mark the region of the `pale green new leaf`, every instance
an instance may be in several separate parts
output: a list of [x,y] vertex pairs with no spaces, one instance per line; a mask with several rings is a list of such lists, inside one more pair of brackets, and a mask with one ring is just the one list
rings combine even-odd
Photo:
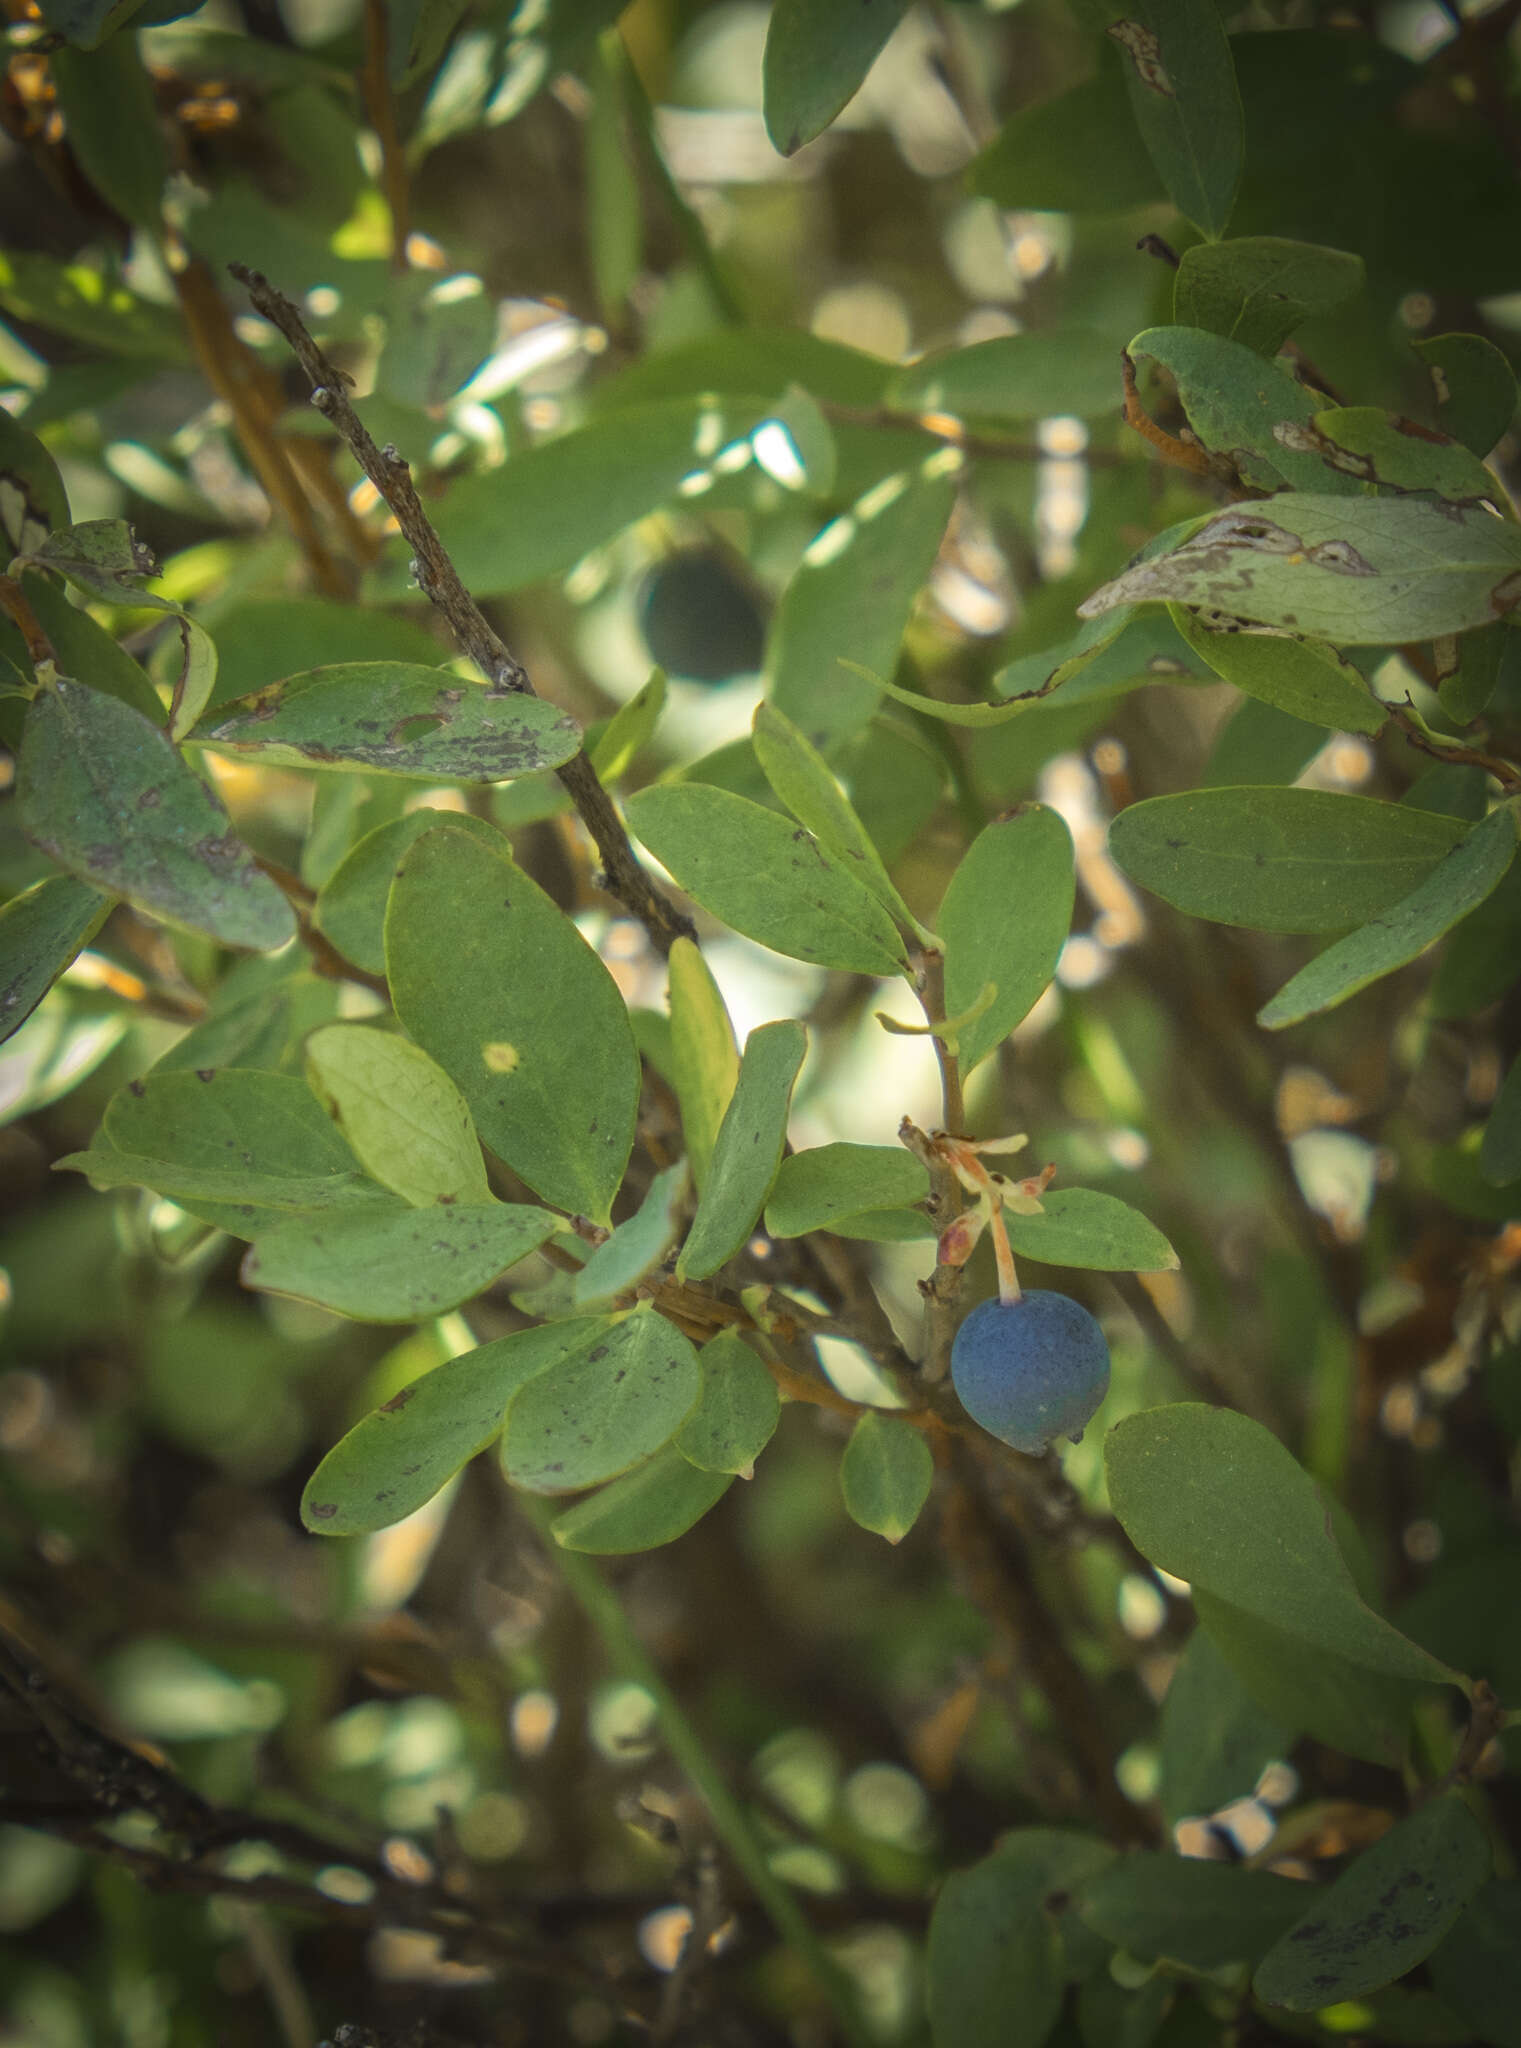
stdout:
[[716,1139],[710,1168],[688,1236],[677,1262],[677,1278],[704,1279],[712,1275],[743,1246],[756,1225],[778,1170],[784,1148],[792,1090],[807,1047],[807,1033],[801,1024],[789,1018],[758,1027],[747,1040],[735,1087]]
[[739,1053],[723,997],[699,948],[689,939],[679,938],[673,943],[668,963],[668,996],[670,1013],[672,1077],[680,1111],[683,1134],[695,1184],[700,1191],[706,1183],[716,1139],[739,1072]]
[[448,1075],[422,1049],[391,1033],[370,1026],[339,1023],[320,1028],[305,1041],[307,1079],[370,1176],[419,1208],[440,1202],[484,1204],[493,1199],[467,1103]]

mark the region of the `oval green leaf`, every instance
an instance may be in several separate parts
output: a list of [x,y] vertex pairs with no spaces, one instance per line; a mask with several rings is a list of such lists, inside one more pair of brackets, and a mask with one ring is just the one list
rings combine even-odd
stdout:
[[631,828],[688,894],[714,917],[776,952],[816,964],[876,976],[904,973],[907,956],[893,921],[865,886],[806,831],[760,805],[711,785],[664,784],[641,791],[628,802]]
[[[1273,499],[1270,510],[1240,504],[1198,526],[1177,530],[1177,544],[1135,564],[1078,606],[1080,617],[1095,617],[1117,606],[1154,600],[1174,601],[1345,645],[1382,645],[1454,634],[1510,614],[1521,600],[1521,526],[1479,510],[1465,510],[1412,497],[1337,498],[1301,488]],[[1286,463],[1313,460],[1281,453]]]
[[1358,294],[1364,280],[1364,264],[1360,256],[1320,245],[1264,236],[1197,244],[1183,253],[1174,286],[1174,317],[1180,325],[1211,331],[1240,343],[1270,359],[1303,320],[1329,310]]
[[549,1527],[556,1543],[567,1550],[604,1555],[620,1555],[655,1549],[683,1535],[728,1491],[733,1475],[697,1469],[669,1445],[631,1471],[610,1482],[556,1517]]
[[554,1494],[593,1486],[624,1472],[668,1443],[696,1403],[701,1382],[696,1350],[672,1325],[647,1305],[620,1319],[602,1319],[604,1332],[521,1389],[509,1405],[502,1449],[503,1468],[508,1480],[531,1491]]
[[218,798],[188,767],[163,732],[123,702],[61,677],[54,688],[41,691],[27,711],[17,775],[19,821],[28,837],[78,878],[155,916],[237,948],[267,950],[283,945],[296,935],[296,919],[284,897],[237,838]]
[[1163,1700],[1160,1730],[1161,1770],[1160,1797],[1165,1820],[1170,1828],[1183,1818],[1209,1816],[1233,1800],[1253,1794],[1265,1765],[1288,1756],[1294,1734],[1263,1710],[1201,1627],[1189,1639]]
[[943,413],[961,417],[1029,420],[1064,414],[1089,419],[1118,409],[1122,398],[1120,352],[1111,338],[1092,330],[1066,325],[1049,331],[1013,334],[926,356],[898,373],[888,389],[887,403],[898,410]]
[[776,795],[797,820],[874,896],[894,921],[912,931],[916,922],[890,879],[880,855],[842,787],[819,752],[793,722],[774,705],[763,701],[757,708],[753,722],[753,745],[762,770]]
[[1254,1992],[1267,2004],[1305,2013],[1350,2000],[1394,1982],[1429,1956],[1492,1873],[1492,1853],[1484,1831],[1456,1793],[1439,1794],[1367,1848],[1262,1960],[1253,1979]]
[[986,827],[970,846],[951,879],[936,922],[944,945],[945,1006],[949,1017],[971,1011],[989,980],[997,990],[992,1005],[956,1033],[956,1048],[964,1076],[993,1051],[1023,1019],[1051,981],[1070,929],[1075,887],[1073,847],[1068,827],[1057,812],[1038,804],[1025,804]]
[[900,1146],[876,1147],[839,1142],[795,1153],[783,1160],[765,1212],[766,1230],[777,1238],[795,1238],[815,1229],[832,1230],[873,1212],[901,1210],[923,1202],[929,1193],[928,1173],[922,1163]]
[[875,683],[842,671],[839,660],[845,656],[877,675],[892,676],[913,608],[931,572],[955,501],[960,452],[944,449],[911,470],[898,471],[876,483],[814,537],[781,597],[772,625],[766,659],[769,698],[821,750],[863,725],[878,709],[881,694]]
[[1510,426],[1517,404],[1517,379],[1508,358],[1495,344],[1475,334],[1452,333],[1412,341],[1412,347],[1428,368],[1438,420],[1442,430],[1468,447],[1481,461],[1487,458]]
[[1126,17],[1112,21],[1106,33],[1122,48],[1131,109],[1150,158],[1176,207],[1211,240],[1219,239],[1229,219],[1245,156],[1244,120],[1230,47],[1219,11],[1210,0],[1127,0]]
[[923,1434],[909,1423],[870,1410],[860,1417],[846,1446],[840,1465],[841,1491],[847,1513],[857,1525],[895,1545],[911,1530],[928,1498],[933,1480],[934,1460]]
[[1150,799],[1123,810],[1110,828],[1110,849],[1125,874],[1189,915],[1260,930],[1307,933],[1344,931],[1379,915],[1413,892],[1466,834],[1464,821],[1354,795],[1295,788],[1235,787]]
[[355,1425],[323,1459],[302,1493],[301,1513],[304,1525],[315,1533],[338,1536],[362,1535],[394,1524],[429,1501],[456,1472],[500,1434],[508,1401],[525,1382],[581,1343],[583,1334],[572,1320],[523,1330],[449,1360],[405,1387]]
[[854,0],[846,7],[820,7],[815,0],[777,0],[768,27],[763,60],[763,105],[767,132],[778,153],[788,158],[824,131],[858,91],[870,67],[907,10],[912,0]]
[[469,1107],[449,1076],[420,1048],[391,1033],[370,1026],[339,1023],[320,1028],[305,1041],[307,1079],[365,1169],[377,1181],[419,1208],[437,1202],[488,1203],[492,1198]]
[[1186,643],[1222,678],[1248,695],[1302,722],[1334,730],[1376,735],[1387,721],[1387,711],[1371,691],[1359,671],[1327,645],[1274,634],[1209,631],[1181,607],[1173,607],[1174,622]]
[[733,1095],[718,1133],[709,1174],[676,1268],[678,1278],[704,1279],[716,1272],[743,1246],[754,1228],[775,1179],[785,1144],[791,1092],[807,1048],[807,1031],[795,1020],[781,1020],[759,1027],[747,1039]]
[[705,1344],[698,1354],[703,1383],[698,1402],[676,1436],[675,1447],[685,1459],[705,1471],[751,1477],[755,1462],[775,1431],[780,1415],[780,1398],[773,1377],[749,1345],[736,1332],[725,1331]]
[[631,1150],[641,1076],[626,1007],[607,969],[563,912],[502,852],[448,823],[427,832],[404,853],[391,894],[386,924],[387,969],[396,1013],[412,1038],[435,1058],[463,1092],[481,1139],[547,1201],[605,1224]]
[[410,1322],[441,1315],[476,1296],[553,1234],[556,1219],[544,1210],[524,1205],[405,1207],[379,1204],[299,1219],[260,1236],[244,1255],[240,1273],[244,1286],[307,1301],[362,1322],[387,1323]]
[[581,731],[575,721],[557,707],[522,691],[467,681],[445,670],[395,662],[374,661],[337,664],[292,676],[219,707],[213,720],[192,734],[193,743],[278,764],[488,783],[560,766],[581,750]]
[[992,1853],[968,1869],[952,1872],[937,1896],[930,1920],[926,1965],[929,2014],[935,2048],[1040,2048],[1059,2018],[1065,1992],[1065,1960],[1061,1916],[1047,1907],[1046,1900],[1068,1894],[1105,1866],[1115,1853],[1104,1843],[1075,1833],[1029,1828],[1006,1834]]
[[678,1214],[686,1191],[687,1167],[683,1160],[657,1175],[636,1212],[617,1227],[603,1244],[597,1247],[576,1276],[571,1293],[577,1305],[599,1301],[634,1287],[666,1254],[676,1235]]
[[1280,1029],[1339,1004],[1368,985],[1415,959],[1490,895],[1509,869],[1516,853],[1516,816],[1508,806],[1484,819],[1436,865],[1415,890],[1368,923],[1332,945],[1297,974],[1259,1011],[1257,1022],[1268,1029]]
[[1056,1189],[1042,1195],[1043,1212],[1032,1215],[1005,1214],[1010,1243],[1017,1256],[1050,1264],[1091,1270],[1147,1272],[1177,1270],[1180,1260],[1167,1239],[1148,1219],[1116,1197],[1093,1189]]
[[372,830],[359,839],[320,889],[313,913],[316,925],[346,959],[370,973],[385,974],[385,916],[391,887],[403,854],[423,833],[444,822],[466,831],[486,845],[504,853],[508,850],[502,834],[492,824],[464,813],[419,808]]
[[1165,1958],[1194,1970],[1211,1971],[1233,1963],[1256,1962],[1304,1915],[1306,1893],[1299,1881],[1268,1872],[1162,1852],[1134,1852],[1113,1862],[1086,1883],[1078,1897],[1078,1910],[1088,1926],[1126,1952],[1145,1958]]
[[1125,1531],[1153,1564],[1317,1647],[1410,1683],[1458,1683],[1458,1675],[1402,1635],[1363,1603],[1335,1541],[1320,1490],[1271,1433],[1243,1414],[1184,1402],[1149,1410],[1118,1422],[1106,1438],[1105,1459],[1111,1503]]
[[0,1043],[21,1026],[57,979],[99,929],[112,907],[111,899],[68,876],[50,876],[0,906]]

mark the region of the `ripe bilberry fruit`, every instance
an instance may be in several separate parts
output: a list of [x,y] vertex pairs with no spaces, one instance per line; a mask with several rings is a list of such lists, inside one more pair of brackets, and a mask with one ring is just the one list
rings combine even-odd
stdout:
[[1111,1372],[1108,1346],[1098,1322],[1084,1307],[1062,1294],[1032,1289],[1010,1300],[990,1299],[975,1307],[960,1326],[953,1343],[951,1376],[959,1398],[972,1419],[991,1434],[1028,1455],[1041,1455],[1055,1436],[1078,1439],[1105,1397]]

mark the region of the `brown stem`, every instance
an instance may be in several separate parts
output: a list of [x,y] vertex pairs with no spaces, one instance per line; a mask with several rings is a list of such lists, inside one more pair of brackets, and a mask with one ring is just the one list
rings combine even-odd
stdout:
[[1233,481],[1234,472],[1206,450],[1192,443],[1169,435],[1150,418],[1140,400],[1133,360],[1127,350],[1121,350],[1121,358],[1124,399],[1123,416],[1125,422],[1157,449],[1165,462],[1216,483]]
[[[413,553],[414,574],[421,590],[442,614],[456,642],[496,690],[535,694],[529,677],[508,650],[464,586],[420,500],[408,464],[391,445],[378,448],[347,396],[347,380],[318,347],[293,304],[261,275],[238,263],[229,270],[244,286],[257,310],[283,334],[312,384],[312,403],[329,419],[392,512]],[[695,937],[694,927],[651,882],[636,859],[616,811],[584,752],[556,771],[596,845],[602,864],[605,888],[644,926],[655,948],[665,956],[677,937]]]
[[[958,1311],[962,1276],[961,1266],[940,1263],[921,1287],[926,1304],[927,1347],[921,1375],[932,1385],[943,1382],[950,1370],[951,1347],[960,1318]],[[923,1160],[930,1172],[933,1215],[942,1233],[962,1214],[964,1199],[960,1181],[944,1156],[932,1147],[920,1150],[905,1127],[900,1133]],[[958,1056],[938,1033],[932,1039],[941,1073],[944,1130],[961,1133],[966,1119]],[[936,949],[926,949],[919,958],[918,990],[925,1017],[932,1028],[945,1022],[944,958]]]
[[364,0],[365,53],[361,76],[361,88],[370,125],[380,145],[380,184],[391,216],[391,270],[399,276],[408,273],[407,245],[410,231],[410,193],[406,162],[397,127],[395,103],[389,76],[389,25],[384,0]]
[[207,264],[192,256],[174,271],[174,284],[198,363],[211,388],[230,410],[238,440],[268,499],[287,521],[319,590],[332,598],[347,599],[353,595],[353,578],[348,568],[333,555],[319,529],[286,445],[272,431],[278,411],[278,385],[272,403],[268,372],[238,336]]
[[55,652],[19,582],[8,575],[0,574],[0,606],[16,626],[26,644],[28,655],[34,665],[44,661],[56,661]]
[[1521,788],[1521,771],[1512,761],[1473,748],[1436,743],[1422,730],[1414,717],[1414,704],[1407,693],[1404,705],[1389,703],[1385,707],[1411,745],[1428,756],[1445,763],[1477,766],[1499,781],[1508,796]]

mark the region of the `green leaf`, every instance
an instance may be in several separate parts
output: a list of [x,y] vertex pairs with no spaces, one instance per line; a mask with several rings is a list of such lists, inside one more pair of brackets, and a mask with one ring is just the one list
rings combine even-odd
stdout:
[[467,814],[422,807],[367,832],[344,857],[320,889],[314,906],[313,921],[343,957],[371,974],[385,973],[385,919],[391,886],[404,853],[424,833],[447,821],[450,826],[467,831],[484,845],[503,853],[508,849],[501,833],[490,823]]
[[616,1555],[655,1549],[683,1535],[728,1491],[733,1475],[698,1469],[668,1445],[641,1464],[559,1514],[549,1527],[560,1548],[593,1554]]
[[32,552],[52,529],[69,525],[70,513],[66,490],[54,459],[42,441],[5,412],[0,421],[0,532],[8,546],[8,556]]
[[956,1048],[964,1076],[993,1052],[1026,1016],[1050,982],[1070,930],[1075,888],[1074,859],[1070,832],[1058,813],[1039,804],[1025,804],[986,827],[975,839],[953,874],[936,920],[944,947],[945,1006],[951,1019],[971,1011],[989,980],[996,986],[992,1005],[956,1032]]
[[477,685],[441,669],[386,662],[354,662],[319,668],[270,685],[252,696],[220,705],[214,721],[193,733],[194,743],[279,764],[488,783],[561,765],[580,751],[581,733],[576,721],[553,705],[517,690]]
[[134,225],[156,233],[162,225],[162,191],[169,169],[152,85],[139,53],[137,35],[128,29],[88,49],[66,46],[53,51],[50,69],[72,156],[94,189]]
[[1076,1906],[1086,1924],[1127,1953],[1145,1958],[1165,1958],[1193,1970],[1212,1971],[1233,1963],[1254,1962],[1303,1916],[1306,1893],[1298,1881],[1269,1872],[1159,1852],[1133,1852],[1107,1865],[1083,1885]]
[[1521,1881],[1513,1879],[1493,1880],[1482,1887],[1430,1958],[1431,1979],[1440,1997],[1472,2027],[1476,2035],[1493,2048],[1521,2048]]
[[1438,422],[1445,432],[1468,447],[1481,461],[1487,458],[1509,427],[1516,411],[1517,387],[1515,374],[1508,359],[1493,343],[1475,334],[1453,333],[1413,340],[1412,348],[1426,365],[1434,395]]
[[1119,605],[1159,600],[1198,606],[1347,645],[1378,645],[1456,633],[1506,614],[1521,597],[1521,527],[1481,511],[1466,511],[1413,498],[1342,499],[1297,491],[1272,501],[1273,518],[1254,506],[1236,506],[1195,528],[1173,529],[1178,544],[1126,570],[1078,607],[1080,617],[1095,617]]
[[258,1237],[245,1254],[239,1274],[245,1287],[305,1300],[364,1323],[414,1322],[441,1315],[476,1296],[551,1236],[557,1219],[544,1210],[524,1205],[439,1205],[425,1209],[377,1204],[293,1221]]
[[763,103],[767,133],[779,154],[788,158],[827,129],[859,89],[874,61],[909,8],[908,0],[802,0],[778,0],[770,17],[763,59]]
[[1498,809],[1471,830],[1407,897],[1327,949],[1293,977],[1259,1012],[1257,1021],[1265,1028],[1280,1029],[1338,1004],[1373,982],[1413,960],[1489,896],[1509,869],[1516,852],[1516,817],[1513,808]]
[[1050,1264],[1093,1270],[1150,1272],[1177,1270],[1180,1261],[1170,1244],[1149,1220],[1114,1196],[1088,1189],[1056,1189],[1042,1195],[1043,1213],[1032,1215],[1006,1215],[1010,1244],[1017,1256]]
[[617,1476],[667,1444],[695,1405],[701,1381],[694,1346],[647,1304],[621,1319],[599,1318],[605,1328],[544,1375],[529,1382],[510,1402],[502,1448],[503,1469],[512,1483],[542,1494],[575,1491]]
[[1438,649],[1439,696],[1443,714],[1457,726],[1473,723],[1484,711],[1508,670],[1513,670],[1521,658],[1521,642],[1510,625],[1500,621],[1472,629]]
[[583,71],[591,93],[583,128],[586,184],[586,245],[601,318],[616,325],[623,313],[643,259],[643,221],[639,182],[630,172],[623,73],[623,48],[615,30],[590,43]]
[[624,703],[607,723],[590,752],[593,767],[605,787],[615,787],[653,735],[665,706],[668,684],[664,670],[655,667],[647,681],[636,694]]
[[0,308],[14,318],[114,355],[184,363],[189,353],[178,314],[140,297],[88,264],[62,264],[44,255],[11,249],[0,253]]
[[[776,1238],[795,1238],[820,1229],[851,1236],[850,1227],[876,1213],[901,1211],[923,1202],[929,1193],[929,1177],[922,1163],[901,1147],[834,1143],[795,1153],[783,1160],[764,1215],[767,1231]],[[928,1218],[919,1219],[925,1233],[934,1230]]]
[[1463,444],[1374,406],[1332,408],[1315,413],[1307,424],[1281,427],[1276,436],[1281,445],[1314,455],[1331,473],[1343,474],[1375,490],[1396,493],[1430,492],[1446,501],[1474,506],[1499,499],[1496,479]]
[[1243,113],[1230,48],[1218,9],[1208,0],[1131,0],[1127,17],[1111,22],[1106,33],[1120,45],[1126,59],[1125,78],[1135,122],[1158,173],[1175,205],[1212,241],[1221,237],[1230,216],[1243,165],[1245,147]]
[[1199,1627],[1189,1639],[1169,1685],[1162,1707],[1160,1730],[1162,1810],[1169,1828],[1183,1818],[1209,1816],[1231,1801],[1252,1794],[1266,1765],[1287,1757],[1294,1734],[1262,1710],[1205,1631]]
[[815,837],[877,900],[897,924],[912,930],[916,922],[891,881],[880,855],[845,792],[821,754],[789,718],[772,704],[763,701],[756,709],[753,722],[753,745],[762,770],[778,798]]
[[599,416],[653,400],[686,398],[695,391],[738,397],[759,396],[797,385],[823,404],[868,408],[881,403],[895,366],[882,358],[795,327],[748,325],[706,334],[631,362],[593,388],[590,399]]
[[702,1382],[698,1402],[673,1441],[682,1458],[704,1471],[751,1477],[756,1459],[768,1444],[778,1424],[781,1402],[773,1377],[749,1345],[736,1333],[728,1330],[711,1339],[698,1353]]
[[1517,978],[1517,961],[1521,956],[1521,863],[1514,863],[1489,897],[1457,926],[1446,945],[1427,998],[1432,1015],[1443,1018],[1472,1015],[1502,997]]
[[295,936],[296,919],[282,894],[235,836],[218,798],[187,767],[165,735],[124,703],[62,677],[53,688],[41,691],[28,709],[17,776],[19,819],[27,836],[77,877],[155,916],[239,948],[274,949]]
[[609,972],[572,924],[508,856],[450,823],[427,832],[402,854],[385,923],[387,968],[396,1013],[411,1037],[433,1056],[462,1091],[482,1140],[548,1202],[606,1224],[632,1147],[640,1072],[625,1004]]
[[1147,329],[1128,345],[1132,358],[1153,360],[1170,373],[1190,427],[1205,448],[1227,456],[1244,480],[1268,491],[1289,485],[1300,491],[1352,495],[1358,487],[1353,480],[1327,469],[1318,454],[1283,439],[1278,430],[1306,427],[1317,409],[1318,398],[1277,363],[1268,361],[1247,345],[1207,331],[1179,326]]
[[566,572],[586,554],[674,497],[688,478],[711,476],[713,458],[746,439],[764,413],[763,401],[728,401],[705,394],[664,401],[601,416],[568,433],[532,447],[497,468],[457,481],[435,510],[435,523],[465,585],[478,597],[500,596]]
[[637,1211],[614,1230],[609,1238],[595,1250],[575,1278],[571,1295],[578,1306],[603,1300],[633,1287],[663,1258],[677,1235],[678,1217],[686,1189],[687,1165],[681,1161],[656,1175]]
[[1163,183],[1134,122],[1118,50],[1110,47],[1093,79],[1015,114],[969,167],[971,188],[1004,208],[1095,214],[1128,212],[1165,197]]
[[376,389],[397,404],[427,410],[446,407],[491,353],[495,337],[496,305],[478,278],[465,273],[433,280],[415,274],[399,286],[394,303],[388,307],[386,337],[375,371]]
[[249,696],[296,673],[334,664],[379,661],[429,668],[447,659],[447,651],[419,622],[375,607],[307,597],[283,597],[279,599],[248,598],[218,607],[214,616],[221,657],[212,706]]
[[1458,1677],[1364,1605],[1334,1539],[1321,1493],[1284,1447],[1261,1425],[1233,1411],[1182,1402],[1124,1418],[1106,1438],[1105,1459],[1111,1502],[1124,1530],[1154,1565],[1312,1645],[1409,1683],[1456,1684]]
[[500,1434],[508,1401],[527,1380],[550,1367],[583,1341],[583,1333],[574,1320],[531,1327],[462,1354],[409,1383],[359,1422],[325,1456],[303,1490],[301,1513],[304,1526],[317,1533],[335,1536],[361,1535],[395,1524],[430,1500],[456,1472]]
[[322,1028],[305,1040],[306,1078],[370,1177],[419,1208],[441,1202],[484,1204],[493,1199],[466,1101],[445,1072],[420,1048],[387,1031],[363,1025],[337,1023]]
[[1112,697],[1147,683],[1211,676],[1208,665],[1189,648],[1166,613],[1157,611],[1124,617],[1113,614],[1084,625],[1064,642],[1017,659],[994,675],[993,688],[998,697],[1036,709],[1058,690],[1062,691],[1056,710],[1090,699]]
[[783,594],[772,622],[766,661],[770,699],[820,750],[859,727],[877,710],[881,695],[875,685],[841,669],[839,657],[846,657],[878,674],[891,676],[917,598],[931,573],[954,503],[960,456],[956,450],[941,450],[911,470],[901,470],[879,481],[813,538]]
[[1521,1179],[1521,1054],[1513,1061],[1491,1109],[1480,1150],[1480,1169],[1485,1179],[1496,1186],[1504,1186]]
[[1192,916],[1260,930],[1312,933],[1344,931],[1379,915],[1411,893],[1467,833],[1462,821],[1354,795],[1292,788],[1263,787],[1197,791],[1147,800],[1122,810],[1110,829],[1110,851],[1127,876]]
[[97,932],[112,908],[110,899],[67,876],[46,877],[0,907],[0,1043],[11,1036],[29,1017],[52,985]]
[[466,0],[386,0],[388,58],[387,75],[389,85],[396,91],[414,82],[435,65],[465,8]]
[[141,0],[42,0],[38,12],[48,28],[77,47],[94,49],[136,10]]
[[1406,1763],[1413,1713],[1425,1690],[1421,1685],[1379,1672],[1245,1610],[1195,1587],[1194,1602],[1200,1625],[1257,1705],[1271,1717],[1341,1753],[1397,1770]]
[[757,1028],[747,1039],[734,1091],[717,1135],[711,1165],[688,1236],[676,1265],[677,1278],[703,1280],[716,1272],[744,1245],[754,1228],[775,1179],[785,1144],[791,1093],[807,1047],[807,1031],[795,1020],[781,1020]]
[[889,386],[885,403],[897,410],[999,420],[1032,420],[1059,414],[1091,419],[1118,409],[1122,398],[1119,351],[1110,337],[1090,329],[1064,326],[1047,331],[1013,334],[927,355],[900,371]]
[[906,1422],[870,1410],[860,1417],[846,1446],[840,1466],[841,1489],[847,1513],[857,1525],[895,1545],[911,1530],[928,1498],[933,1480],[934,1460],[922,1433]]
[[939,1892],[931,1914],[926,1961],[928,2010],[935,2048],[1042,2048],[1057,2021],[1065,1993],[1064,1947],[1060,1916],[1046,1902],[1070,1893],[1109,1863],[1115,1852],[1098,1840],[1057,1830],[1022,1828],[1005,1835],[992,1853],[970,1868],[952,1872]]
[[98,1185],[142,1184],[189,1207],[209,1203],[248,1204],[255,1211],[302,1211],[352,1200],[360,1178],[353,1155],[305,1084],[294,1076],[231,1068],[157,1072],[129,1084],[111,1099],[90,1150],[57,1162],[87,1173]]
[[1223,680],[1299,721],[1331,730],[1378,734],[1388,715],[1358,670],[1324,642],[1306,641],[1275,634],[1211,631],[1180,607],[1173,607],[1174,623],[1183,638]]
[[682,888],[716,919],[777,952],[820,965],[876,976],[903,973],[907,963],[903,943],[890,917],[860,880],[805,831],[777,813],[716,787],[688,783],[659,785],[637,793],[626,806],[631,828]]
[[673,1082],[679,1105],[683,1134],[695,1184],[699,1191],[706,1185],[718,1132],[739,1072],[739,1054],[724,1000],[698,946],[687,938],[675,940],[667,963]]
[[1249,697],[1228,719],[1218,735],[1199,781],[1204,787],[1228,787],[1293,783],[1326,744],[1326,730],[1289,716],[1263,701]]
[[1260,1963],[1252,1987],[1265,2004],[1312,2012],[1391,1984],[1429,1956],[1491,1874],[1492,1858],[1488,1839],[1457,1793],[1435,1796],[1364,1851]]
[[1179,325],[1217,332],[1271,359],[1302,321],[1345,303],[1362,289],[1365,265],[1358,255],[1309,243],[1262,236],[1198,244],[1184,252],[1174,283],[1174,317]]

